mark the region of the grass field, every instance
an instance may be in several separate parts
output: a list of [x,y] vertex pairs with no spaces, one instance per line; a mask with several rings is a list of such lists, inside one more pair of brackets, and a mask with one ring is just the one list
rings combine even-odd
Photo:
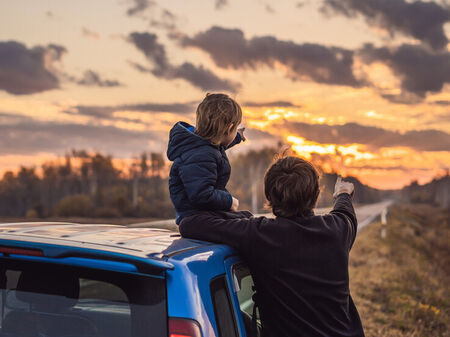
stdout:
[[450,336],[450,212],[429,206],[421,205],[393,206],[389,212],[386,238],[381,238],[381,223],[374,223],[358,235],[350,256],[350,282],[351,292],[361,317],[367,337],[397,337],[402,336],[419,337]]

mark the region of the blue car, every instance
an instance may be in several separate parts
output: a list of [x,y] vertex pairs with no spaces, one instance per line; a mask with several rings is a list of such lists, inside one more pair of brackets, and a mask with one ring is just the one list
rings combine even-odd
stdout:
[[1,312],[0,337],[163,337],[226,337],[249,336],[253,326],[253,282],[247,267],[232,248],[224,245],[181,238],[177,232],[162,229],[142,228],[130,228],[113,225],[92,225],[65,223],[13,223],[0,225],[0,308]]

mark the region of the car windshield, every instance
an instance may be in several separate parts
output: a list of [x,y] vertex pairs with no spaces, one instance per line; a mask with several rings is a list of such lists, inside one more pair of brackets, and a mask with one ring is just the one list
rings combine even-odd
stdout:
[[1,316],[0,337],[101,337],[120,337],[167,336],[167,315],[164,278],[145,276],[81,268],[57,266],[48,264],[14,263],[2,263],[0,270],[0,304]]

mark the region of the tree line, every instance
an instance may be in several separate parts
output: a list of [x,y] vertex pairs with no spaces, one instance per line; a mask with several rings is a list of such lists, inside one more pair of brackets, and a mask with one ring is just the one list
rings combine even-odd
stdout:
[[[126,164],[119,165],[112,157],[104,154],[73,150],[59,161],[43,163],[39,170],[35,167],[22,167],[15,173],[11,171],[6,172],[0,182],[0,216],[13,217],[45,218],[50,217],[112,217],[174,218],[175,214],[169,195],[168,186],[168,176],[170,164],[161,153],[144,153]],[[253,150],[230,158],[232,169],[232,173],[227,189],[240,200],[240,208],[250,210],[255,213],[266,212],[263,179],[265,172],[279,152],[277,148],[266,148],[261,150]],[[368,203],[375,202],[386,196],[386,192],[374,189],[364,185],[355,178],[349,178],[355,185],[355,203]],[[337,173],[321,173],[321,192],[317,207],[330,207],[333,200],[332,195]]]
[[16,174],[11,171],[6,172],[0,182],[0,216],[42,218],[54,216],[64,217],[71,216],[94,217],[153,217],[160,218],[174,216],[167,188],[167,177],[163,155],[159,153],[145,153],[120,169],[111,156],[83,151],[74,150],[63,158],[62,162],[48,162],[43,164],[38,175],[36,167],[21,167]]

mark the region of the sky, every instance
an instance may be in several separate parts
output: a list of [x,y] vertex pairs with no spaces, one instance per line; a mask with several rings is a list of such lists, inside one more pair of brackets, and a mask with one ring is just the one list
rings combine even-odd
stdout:
[[247,141],[229,151],[231,157],[249,150],[284,143],[325,170],[355,176],[368,185],[384,189],[400,188],[415,180],[424,183],[450,169],[450,1],[362,0],[100,0],[93,1],[17,0],[0,2],[0,174],[23,165],[37,167],[74,149],[97,151],[124,159],[137,157],[142,152],[165,152],[170,128],[179,120],[195,123],[195,108],[208,92],[226,92],[242,106]]

